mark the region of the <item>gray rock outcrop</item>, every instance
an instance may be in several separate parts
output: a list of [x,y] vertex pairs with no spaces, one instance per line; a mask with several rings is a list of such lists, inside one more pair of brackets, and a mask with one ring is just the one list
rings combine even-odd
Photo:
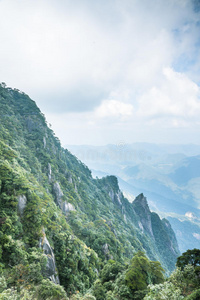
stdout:
[[109,195],[112,201],[116,203],[119,207],[122,207],[122,203],[121,200],[122,194],[120,190],[118,192],[114,192],[112,189],[109,191]]
[[66,201],[65,201],[62,206],[62,210],[65,215],[71,211],[75,211],[75,210],[74,206],[70,203],[69,203]]
[[44,136],[43,139],[44,148],[46,148],[46,138]]
[[48,163],[48,175],[49,183],[51,181],[52,175],[51,165],[52,164]]
[[60,208],[61,210],[62,208],[62,201],[63,193],[61,189],[60,184],[57,182],[56,181],[53,185],[53,193],[55,197],[55,201],[56,203]]
[[113,259],[113,257],[110,253],[109,248],[109,246],[106,242],[102,247],[103,254],[105,255],[106,259]]
[[25,195],[22,195],[18,196],[18,203],[17,205],[18,211],[20,215],[21,216],[22,216],[25,208],[26,207],[27,199]]
[[44,254],[46,255],[47,259],[46,269],[44,271],[44,275],[48,278],[55,283],[59,284],[59,278],[57,274],[55,260],[54,254],[52,249],[47,238],[46,237],[45,233],[43,233],[43,237],[41,238],[40,239],[39,243],[39,247],[43,249]]
[[141,194],[136,197],[132,204],[133,207],[139,218],[138,227],[143,230],[144,230],[154,238],[152,227],[151,218],[151,212],[148,205],[146,197],[145,198],[142,192]]
[[71,211],[74,211],[75,210],[74,206],[70,203],[69,203],[66,201],[63,202],[62,198],[63,196],[64,195],[58,182],[55,182],[53,185],[53,192],[55,197],[55,201],[56,203],[65,215]]

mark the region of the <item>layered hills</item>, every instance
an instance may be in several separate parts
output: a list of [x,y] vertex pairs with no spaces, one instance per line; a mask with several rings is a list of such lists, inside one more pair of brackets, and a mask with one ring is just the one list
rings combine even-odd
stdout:
[[200,155],[200,145],[177,145],[136,143],[134,144],[106,145],[107,146],[69,146],[69,149],[85,162],[91,169],[94,176],[102,177],[111,174],[117,175],[120,188],[129,200],[132,201],[142,191],[148,199],[150,209],[156,212],[169,220],[176,234],[180,250],[182,252],[199,247],[200,231],[200,212],[199,208],[200,190]]

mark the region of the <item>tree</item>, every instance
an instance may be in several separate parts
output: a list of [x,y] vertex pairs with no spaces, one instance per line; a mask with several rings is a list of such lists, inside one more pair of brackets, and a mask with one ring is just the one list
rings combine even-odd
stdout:
[[163,275],[165,271],[164,270],[161,265],[160,262],[156,261],[150,261],[151,275],[151,282],[154,284],[159,284],[164,282],[164,275]]
[[150,285],[148,294],[145,296],[144,300],[159,300],[163,299],[178,300],[184,299],[184,296],[181,295],[181,290],[176,287],[173,283],[169,282],[165,282],[162,284]]
[[101,277],[102,283],[106,282],[110,280],[114,280],[120,271],[122,271],[123,268],[121,264],[117,262],[116,262],[113,260],[109,260],[107,264],[106,263],[102,271],[101,272]]
[[133,258],[131,262],[131,264],[127,271],[125,279],[127,283],[127,285],[133,292],[134,293],[137,291],[146,289],[149,284],[163,283],[164,279],[164,270],[159,262],[155,262],[149,261],[149,260],[142,251],[139,251]]
[[52,300],[61,300],[67,299],[67,296],[65,291],[63,287],[60,285],[54,283],[48,279],[43,279],[41,283],[37,288],[37,299],[39,300],[43,300],[47,299]]
[[187,265],[186,264],[183,270],[182,270],[178,267],[173,271],[168,280],[171,283],[178,289],[180,290],[182,295],[186,296],[196,289],[199,285],[198,280],[198,278],[195,272],[195,267],[190,264]]
[[191,264],[193,267],[194,265],[196,275],[200,278],[200,249],[193,248],[195,249],[191,250],[188,250],[182,254],[182,255],[177,258],[177,262],[176,265],[181,268],[182,271],[186,265]]
[[194,266],[194,267],[199,266],[200,266],[200,249],[193,248],[195,249],[191,250],[188,250],[182,254],[182,255],[177,258],[177,266],[183,269],[185,265],[190,264]]
[[94,284],[93,289],[93,293],[96,299],[99,300],[105,300],[106,296],[106,295],[105,291],[106,292],[103,286],[102,285],[100,280],[96,280],[96,282]]
[[195,291],[184,299],[188,300],[196,300],[200,299],[200,289],[199,289]]

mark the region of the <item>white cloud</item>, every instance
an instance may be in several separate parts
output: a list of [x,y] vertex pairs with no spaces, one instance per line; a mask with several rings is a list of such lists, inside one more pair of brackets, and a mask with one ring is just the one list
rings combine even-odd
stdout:
[[[133,139],[148,138],[154,135],[156,140],[157,128],[169,127],[178,128],[192,126],[196,126],[196,137],[198,136],[199,102],[199,88],[197,84],[199,80],[200,61],[199,48],[199,14],[194,12],[191,0],[133,0],[104,0],[100,1],[80,0],[0,0],[0,33],[1,37],[0,58],[0,80],[29,94],[37,103],[44,113],[51,117],[55,125],[57,135],[67,140],[69,133],[65,135],[65,130],[70,129],[70,144],[76,138],[77,144],[80,131],[85,141],[90,135],[90,144],[93,138],[95,144],[98,139],[107,142],[116,134],[123,140],[127,134],[127,140]],[[159,137],[164,135],[159,132]],[[182,131],[183,137],[186,131]]]
[[[174,39],[173,29],[180,28],[184,22],[189,22],[193,17],[189,1],[160,1],[131,1],[103,2],[97,7],[88,1],[74,1],[74,6],[68,1],[36,1],[30,0],[24,1],[2,0],[0,4],[1,62],[2,66],[0,74],[8,84],[13,84],[21,89],[32,93],[36,98],[47,88],[57,93],[65,91],[66,93],[74,89],[78,90],[80,84],[88,84],[109,93],[120,85],[137,89],[148,87],[159,79],[163,65],[170,65],[177,53],[184,51],[194,45],[193,38],[189,29],[180,33],[181,37],[181,43]],[[189,46],[185,41],[185,36],[190,36]]]
[[193,122],[199,120],[200,114],[200,89],[198,85],[191,80],[184,74],[176,72],[171,68],[163,68],[163,73],[161,85],[153,87],[139,98],[139,107],[138,112],[139,116],[143,117],[156,118],[161,118],[165,117],[172,118],[174,126],[188,122]]
[[200,234],[196,233],[193,233],[193,236],[198,240],[200,240]]
[[96,109],[95,114],[98,118],[107,118],[105,117],[111,118],[113,117],[117,118],[130,117],[133,113],[133,105],[126,103],[121,102],[116,100],[104,100],[100,106]]

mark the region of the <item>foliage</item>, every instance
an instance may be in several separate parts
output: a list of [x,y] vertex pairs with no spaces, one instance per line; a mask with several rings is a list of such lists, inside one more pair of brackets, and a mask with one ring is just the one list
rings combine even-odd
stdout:
[[197,289],[199,285],[198,280],[198,276],[196,275],[194,266],[190,265],[185,265],[184,269],[182,271],[180,268],[176,268],[176,269],[171,275],[169,278],[169,281],[175,285],[175,286],[181,290],[182,294],[183,295],[185,296],[192,292],[196,287]]
[[196,290],[190,294],[190,295],[185,298],[187,300],[199,300],[200,298],[200,289],[199,289],[197,290]]
[[181,295],[181,290],[179,289],[171,283],[169,282],[165,282],[162,284],[150,285],[148,294],[144,297],[144,300],[163,300],[167,299],[174,300],[180,300],[185,298],[182,296]]
[[102,283],[107,282],[111,280],[115,280],[116,276],[117,278],[118,273],[122,271],[123,270],[123,266],[119,263],[112,260],[109,260],[105,265],[100,274]]
[[133,299],[133,295],[131,290],[130,289],[127,285],[125,278],[126,275],[124,271],[123,273],[119,274],[115,282],[115,284],[113,288],[113,293],[114,298],[116,297],[120,299],[120,300],[122,299],[124,300]]
[[148,259],[143,252],[139,251],[133,258],[126,274],[125,280],[126,278],[127,286],[134,292],[146,289],[149,284],[152,284],[161,283],[165,280],[163,275],[164,271],[161,266],[159,262],[152,262],[148,260]]
[[0,293],[4,291],[2,290],[4,290],[8,287],[7,286],[6,280],[4,276],[1,276],[0,279]]
[[96,300],[96,298],[92,295],[90,293],[84,294],[86,295],[81,295],[78,293],[76,294],[74,294],[71,298],[70,296],[69,300]]
[[93,290],[93,295],[95,296],[96,300],[104,300],[106,297],[106,291],[102,284],[100,280],[98,280],[94,283]]
[[[177,259],[177,263],[176,265],[182,269],[187,265],[190,264],[195,267],[195,271],[198,277],[200,277],[200,249],[196,249],[196,248],[192,250],[190,250],[190,249],[185,252],[180,256]],[[199,282],[200,284],[200,279]]]
[[43,279],[41,283],[37,288],[36,294],[38,300],[46,300],[44,299],[53,300],[61,300],[67,299],[67,296],[65,291],[63,287],[59,285],[54,283],[47,279]]
[[[144,299],[146,300],[155,299],[172,299],[176,300],[183,299],[199,299],[199,278],[196,272],[194,265],[190,264],[182,264],[182,270],[179,266],[174,270],[170,276],[164,283],[155,285],[151,284],[148,288],[148,292]],[[183,263],[183,257],[177,259],[177,264],[181,261]],[[191,250],[186,253],[197,253],[196,248],[195,251]]]
[[[173,244],[169,244],[169,232],[163,227],[154,230],[155,239],[147,232],[142,232],[139,227],[139,218],[132,205],[121,193],[115,176],[108,176],[102,179],[93,179],[90,170],[67,150],[62,148],[58,139],[48,126],[44,116],[34,102],[25,93],[7,87],[3,82],[0,86],[0,269],[1,273],[0,286],[0,299],[31,299],[35,297],[43,299],[66,299],[66,292],[71,298],[84,299],[132,299],[138,297],[143,297],[144,291],[149,283],[155,284],[163,281],[163,270],[156,260],[160,260],[168,270],[173,270],[176,252],[170,250]],[[55,257],[55,275],[58,271],[61,286],[48,280],[47,270],[49,254],[44,251],[40,242],[45,235],[51,251]],[[161,222],[158,216],[150,213],[153,225]],[[137,251],[144,251],[149,258],[142,254],[136,254],[129,266],[129,261]],[[161,246],[165,240],[165,252]],[[54,186],[60,187],[57,191]]]
[[55,284],[49,280],[47,279],[43,279],[39,285],[34,288],[34,289],[30,290],[30,286],[26,288],[21,288],[18,292],[17,289],[12,288],[8,289],[4,289],[0,294],[0,299],[3,300],[31,300],[35,299],[42,300],[61,300],[68,299],[66,293],[63,288],[62,286]]
[[[159,283],[164,281],[163,273],[164,271],[161,267],[160,263],[148,260],[144,253],[139,251],[140,252],[136,253],[129,265],[126,266],[112,260],[109,260],[104,266],[100,274],[100,278],[94,283],[93,290],[93,295],[98,299],[104,299],[108,300],[117,299],[121,300],[136,299],[140,300],[143,299],[147,292],[147,276],[153,283]],[[139,276],[141,272],[142,276]]]

